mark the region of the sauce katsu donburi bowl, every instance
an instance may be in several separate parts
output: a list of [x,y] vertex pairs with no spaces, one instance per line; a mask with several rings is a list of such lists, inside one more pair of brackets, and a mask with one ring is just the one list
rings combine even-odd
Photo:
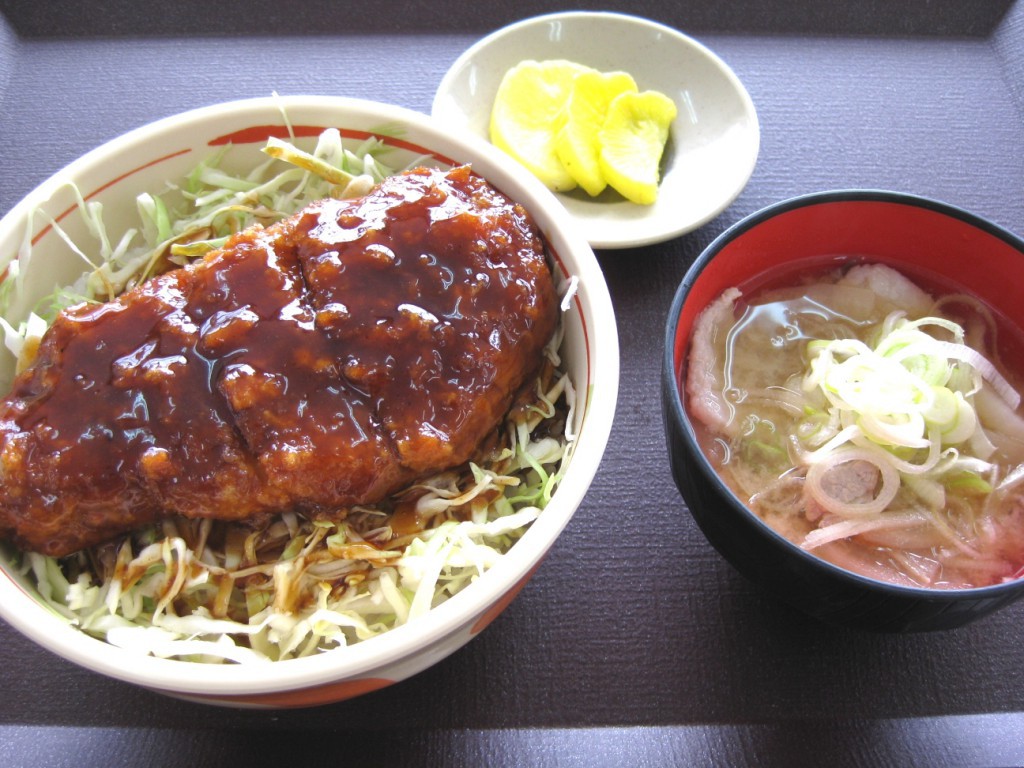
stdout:
[[1006,230],[953,206],[905,194],[871,191],[840,191],[805,196],[774,205],[743,220],[716,239],[687,272],[668,315],[662,389],[666,435],[673,476],[691,514],[712,545],[743,574],[773,594],[827,623],[877,631],[916,631],[958,628],[1024,595],[1024,497],[1021,482],[1021,329],[1024,325],[1019,283],[1006,277],[1024,268],[1024,242]]
[[404,680],[452,653],[485,628],[526,584],[584,497],[605,449],[618,393],[618,345],[609,295],[594,254],[549,191],[485,143],[453,134],[418,113],[370,102],[326,97],[282,97],[228,103],[178,115],[136,130],[89,153],[42,184],[0,220],[5,340],[10,351],[0,364],[4,404],[3,489],[0,496],[0,618],[52,652],[91,670],[174,696],[227,706],[312,706],[350,698]]

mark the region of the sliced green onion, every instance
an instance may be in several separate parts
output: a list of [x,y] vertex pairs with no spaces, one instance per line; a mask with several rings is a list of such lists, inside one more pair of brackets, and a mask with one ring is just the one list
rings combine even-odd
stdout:
[[[956,322],[931,316],[909,322],[902,313],[893,312],[882,323],[881,332],[873,347],[847,339],[811,341],[806,348],[808,363],[802,386],[805,392],[820,392],[827,401],[829,412],[844,426],[821,446],[802,453],[802,460],[808,467],[806,482],[808,494],[827,511],[840,516],[861,518],[885,512],[903,484],[933,510],[944,506],[946,491],[977,495],[992,489],[988,481],[961,462],[960,451],[979,449],[974,460],[981,468],[994,449],[981,426],[972,401],[983,379],[1009,411],[1017,407],[1019,396],[984,356],[963,344],[964,331]],[[828,494],[823,478],[846,461],[867,461],[879,469],[881,483],[869,501],[852,503]],[[809,447],[816,438],[822,418],[809,411],[796,430],[799,442]],[[927,331],[942,333],[952,341],[930,335]]]

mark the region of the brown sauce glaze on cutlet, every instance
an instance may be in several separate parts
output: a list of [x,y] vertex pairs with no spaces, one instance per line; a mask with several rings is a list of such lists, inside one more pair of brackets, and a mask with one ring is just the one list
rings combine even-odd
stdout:
[[316,515],[378,501],[417,479],[466,462],[500,423],[518,389],[533,375],[556,325],[557,300],[541,237],[523,209],[492,188],[466,166],[446,171],[419,169],[387,179],[363,199],[320,201],[276,225],[248,229],[195,264],[159,276],[104,305],[81,305],[61,313],[41,344],[36,358],[0,405],[0,535],[25,548],[60,557],[173,515],[243,521],[288,509]]

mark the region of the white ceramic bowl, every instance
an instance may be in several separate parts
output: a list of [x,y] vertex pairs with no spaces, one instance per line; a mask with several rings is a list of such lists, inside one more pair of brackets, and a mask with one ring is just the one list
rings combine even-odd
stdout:
[[608,192],[594,199],[579,189],[558,195],[595,248],[624,248],[661,242],[696,229],[722,212],[742,191],[754,170],[761,137],[755,109],[747,90],[728,66],[704,45],[668,26],[629,15],[600,12],[565,12],[530,18],[502,28],[479,41],[457,59],[441,81],[432,106],[432,115],[455,128],[462,128],[487,139],[492,104],[502,77],[510,68],[524,60],[568,59],[603,71],[622,70],[631,73],[641,90],[659,90],[672,98],[679,109],[662,163],[663,174],[657,202],[651,206],[638,206]]
[[52,292],[53,280],[68,282],[82,269],[42,216],[29,217],[32,210],[41,209],[60,221],[73,237],[83,235],[74,197],[66,182],[74,182],[88,200],[102,201],[106,218],[113,224],[134,214],[135,196],[142,191],[161,192],[167,180],[177,180],[229,140],[235,144],[226,167],[238,170],[265,158],[258,150],[269,133],[283,135],[282,109],[298,135],[311,138],[330,126],[357,140],[376,133],[395,150],[386,161],[398,168],[419,156],[439,166],[470,162],[475,171],[529,210],[547,239],[556,269],[579,277],[579,290],[564,316],[566,332],[562,355],[579,391],[576,415],[578,446],[565,477],[548,506],[520,541],[477,581],[421,618],[370,640],[313,657],[255,665],[212,665],[133,654],[81,633],[41,604],[30,581],[13,572],[10,547],[0,547],[0,617],[42,646],[88,669],[174,696],[224,705],[274,707],[315,705],[341,700],[400,681],[443,659],[476,635],[508,604],[533,573],[582,500],[600,462],[611,427],[618,390],[618,342],[610,298],[594,253],[554,197],[524,170],[484,142],[454,132],[419,113],[371,102],[325,97],[285,97],[241,101],[195,110],[145,126],[88,153],[41,185],[0,220],[0,254],[16,254],[29,226],[35,243],[32,257],[49,262],[46,279],[27,287],[39,297]]

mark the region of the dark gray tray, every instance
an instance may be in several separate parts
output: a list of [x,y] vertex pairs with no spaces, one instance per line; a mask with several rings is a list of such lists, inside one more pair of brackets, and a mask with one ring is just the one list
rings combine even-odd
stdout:
[[[964,630],[913,636],[870,635],[820,626],[770,599],[739,576],[707,546],[673,487],[663,449],[658,380],[665,311],[687,266],[727,225],[769,203],[805,192],[852,187],[886,188],[926,195],[966,208],[1024,235],[1024,2],[843,3],[687,2],[601,3],[650,17],[694,35],[724,58],[750,90],[762,123],[762,151],[750,185],[724,214],[692,234],[656,247],[598,254],[610,285],[623,344],[621,397],[609,450],[589,496],[535,578],[487,632],[450,658],[410,680],[351,702],[309,710],[269,712],[215,709],[176,701],[86,672],[39,649],[0,623],[0,766],[281,764],[306,752],[349,765],[662,765],[671,763],[885,765],[1003,765],[1024,763],[1024,602]],[[0,1],[0,214],[48,175],[95,145],[155,118],[218,101],[282,92],[368,97],[428,112],[435,87],[452,61],[481,35],[511,20],[558,8],[546,3],[332,2],[96,3]]]

